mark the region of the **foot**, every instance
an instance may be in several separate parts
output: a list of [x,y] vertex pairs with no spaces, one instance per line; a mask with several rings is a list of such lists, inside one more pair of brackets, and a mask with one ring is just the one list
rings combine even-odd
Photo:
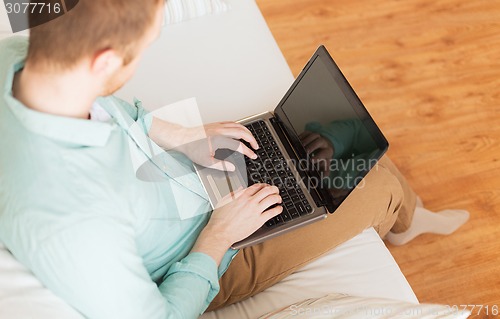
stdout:
[[390,232],[385,237],[392,245],[404,245],[419,235],[426,233],[432,233],[444,235],[449,235],[455,231],[469,219],[469,213],[464,210],[444,210],[436,213],[432,212],[417,204],[410,228],[404,232],[398,234]]

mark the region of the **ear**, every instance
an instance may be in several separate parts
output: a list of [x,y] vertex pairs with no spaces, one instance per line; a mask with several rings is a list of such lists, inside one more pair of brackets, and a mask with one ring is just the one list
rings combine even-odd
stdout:
[[114,73],[117,70],[122,67],[123,63],[123,58],[119,55],[114,50],[110,49],[107,49],[97,52],[91,62],[91,70],[93,74],[107,76]]

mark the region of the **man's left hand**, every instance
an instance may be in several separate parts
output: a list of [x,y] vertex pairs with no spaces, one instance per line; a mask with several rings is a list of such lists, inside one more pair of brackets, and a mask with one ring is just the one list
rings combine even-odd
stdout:
[[226,122],[214,123],[198,127],[187,128],[158,119],[154,117],[152,127],[148,135],[159,145],[165,149],[177,150],[183,153],[195,163],[207,167],[220,170],[235,171],[235,165],[229,161],[215,158],[215,152],[219,149],[226,149],[233,152],[238,152],[250,158],[254,159],[258,157],[253,150],[259,149],[259,145],[249,130],[241,124],[233,122]]

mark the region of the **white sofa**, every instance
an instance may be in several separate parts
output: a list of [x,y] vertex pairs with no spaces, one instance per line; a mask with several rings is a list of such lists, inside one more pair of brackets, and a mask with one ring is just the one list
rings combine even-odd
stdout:
[[[191,97],[197,98],[203,121],[235,120],[251,114],[273,109],[293,81],[293,77],[254,0],[226,0],[230,5],[230,12],[201,18],[165,27],[160,39],[148,50],[137,74],[117,95],[128,100],[135,96],[141,99],[146,107],[153,110],[172,102]],[[373,229],[369,229],[267,290],[247,300],[215,312],[203,314],[203,319],[224,318],[256,318],[268,312],[308,298],[319,297],[334,292],[370,297],[381,297],[417,303],[417,298],[381,239]],[[0,319],[20,318],[59,319],[82,318],[79,314],[41,285],[35,277],[12,257],[0,243]],[[0,18],[5,19],[5,12],[0,11]],[[316,48],[310,47],[311,55]],[[0,32],[0,37],[8,35]]]

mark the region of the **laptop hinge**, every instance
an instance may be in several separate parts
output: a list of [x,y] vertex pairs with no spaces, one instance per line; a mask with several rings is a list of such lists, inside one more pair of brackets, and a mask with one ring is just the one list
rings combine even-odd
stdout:
[[274,128],[281,141],[287,141],[283,144],[286,151],[292,160],[296,169],[299,173],[316,205],[319,207],[325,206],[329,212],[333,212],[335,208],[333,204],[333,200],[330,200],[330,194],[325,190],[319,189],[316,187],[309,187],[311,178],[308,173],[297,164],[300,163],[297,155],[292,148],[290,140],[287,133],[279,119],[276,116],[272,118],[271,117],[270,121]]

